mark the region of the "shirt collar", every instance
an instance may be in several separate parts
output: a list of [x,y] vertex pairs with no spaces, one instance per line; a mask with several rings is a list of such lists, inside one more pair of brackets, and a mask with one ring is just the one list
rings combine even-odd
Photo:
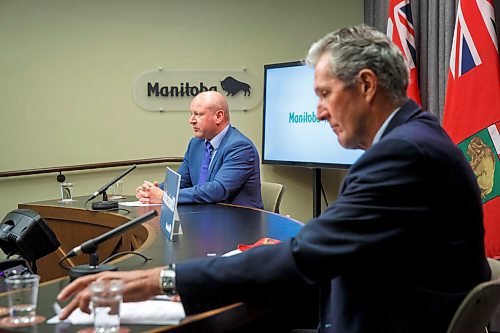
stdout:
[[215,150],[217,150],[221,143],[229,128],[229,123],[224,129],[213,138],[211,140],[207,140],[205,141],[209,141],[214,149]]
[[399,107],[391,113],[384,122],[377,132],[372,142],[372,146],[378,142],[381,138],[386,129],[390,122],[397,113],[401,108]]

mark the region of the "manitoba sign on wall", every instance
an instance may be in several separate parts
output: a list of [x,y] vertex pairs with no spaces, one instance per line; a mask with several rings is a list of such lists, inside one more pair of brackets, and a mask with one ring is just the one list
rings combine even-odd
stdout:
[[159,69],[147,71],[139,75],[134,83],[132,91],[134,101],[141,107],[147,110],[154,111],[176,111],[189,110],[190,103],[194,96],[204,91],[217,91],[226,96],[230,110],[249,110],[255,108],[260,102],[262,98],[262,89],[256,78],[245,70],[235,71],[187,71],[167,70],[160,68]]

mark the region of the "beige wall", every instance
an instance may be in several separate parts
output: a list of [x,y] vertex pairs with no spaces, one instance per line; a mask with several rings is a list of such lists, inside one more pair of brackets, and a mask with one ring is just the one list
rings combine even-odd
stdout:
[[[0,171],[127,159],[182,155],[192,134],[187,121],[187,112],[153,112],[144,110],[135,105],[131,96],[133,81],[141,72],[159,67],[182,70],[233,70],[245,67],[262,82],[264,64],[302,59],[311,43],[330,31],[342,26],[360,23],[363,19],[363,1],[319,0],[304,1],[286,0],[146,0],[0,0],[0,120]],[[262,180],[281,182],[287,186],[281,212],[305,222],[312,217],[312,171],[305,168],[263,165]],[[59,197],[59,187],[54,174],[40,176],[0,178],[0,219],[20,203]],[[89,195],[125,168],[66,174],[67,180],[75,183],[75,195]],[[232,124],[250,137],[261,152],[262,103],[250,111],[232,111],[231,116]],[[163,179],[165,165],[140,167],[125,178],[124,191],[130,193],[145,179]],[[329,200],[334,201],[344,172],[325,169],[323,178]]]

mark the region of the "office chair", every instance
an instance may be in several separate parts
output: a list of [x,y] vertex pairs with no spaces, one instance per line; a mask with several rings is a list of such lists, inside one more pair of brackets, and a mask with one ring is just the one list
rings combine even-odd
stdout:
[[279,213],[280,204],[284,193],[287,188],[283,185],[278,183],[266,182],[261,182],[261,191],[264,209],[271,212]]
[[500,262],[492,259],[488,259],[492,272],[492,277],[490,281],[481,283],[471,290],[462,302],[454,315],[448,328],[447,333],[488,333],[487,327],[493,314],[497,309],[500,303]]

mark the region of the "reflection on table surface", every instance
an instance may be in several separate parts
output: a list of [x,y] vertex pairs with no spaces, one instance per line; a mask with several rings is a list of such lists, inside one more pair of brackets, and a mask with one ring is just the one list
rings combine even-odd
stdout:
[[[238,244],[251,244],[263,237],[269,237],[283,241],[296,235],[302,226],[301,223],[280,215],[256,209],[222,204],[208,205],[179,205],[178,210],[183,232],[174,243],[166,239],[159,225],[159,217],[154,218],[118,237],[109,240],[99,245],[98,254],[101,262],[111,254],[125,250],[138,252],[151,259],[146,262],[139,256],[127,255],[112,262],[121,270],[141,269],[215,255],[219,256],[237,248]],[[61,250],[39,260],[38,267],[55,265],[65,253],[82,243],[153,209],[159,211],[160,206],[140,207],[126,207],[131,212],[121,211],[117,213],[87,211],[84,206],[86,198],[78,196],[75,201],[62,203],[52,200],[19,205],[19,208],[35,209],[53,229],[61,243]],[[250,319],[259,317],[261,310],[249,307],[240,303],[194,316],[189,317],[178,326],[126,325],[131,332],[158,331],[190,331],[197,332],[206,330],[223,331]],[[43,283],[40,287],[37,313],[48,318],[54,316],[53,304],[60,289],[68,283],[67,271],[58,271],[59,267],[54,267],[48,274],[63,276]],[[84,326],[52,325],[45,323],[31,327],[14,329],[17,332],[78,332]],[[82,254],[74,258],[74,264],[88,264],[88,257]],[[0,306],[7,306],[7,300],[4,294],[0,299]],[[131,202],[136,199],[132,196],[126,196]]]

